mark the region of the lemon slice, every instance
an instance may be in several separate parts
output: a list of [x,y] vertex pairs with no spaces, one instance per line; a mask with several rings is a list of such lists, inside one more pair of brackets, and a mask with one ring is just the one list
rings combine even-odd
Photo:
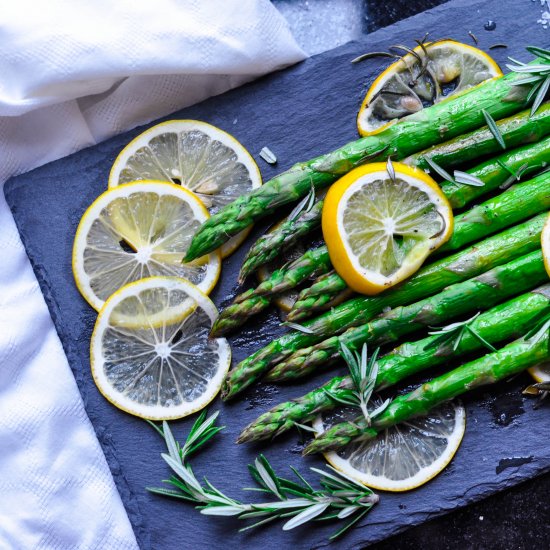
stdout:
[[493,59],[484,52],[471,46],[450,40],[445,40],[426,44],[414,48],[415,55],[408,53],[381,73],[369,89],[360,108],[357,119],[358,130],[361,135],[377,134],[398,119],[423,109],[446,98],[471,88],[486,80],[502,75],[502,71]]
[[[100,392],[117,407],[133,415],[154,420],[165,420],[183,417],[202,409],[217,395],[230,365],[231,353],[228,342],[223,338],[209,338],[209,332],[218,313],[212,301],[194,285],[182,279],[166,277],[151,277],[127,285],[113,294],[106,302],[98,316],[91,339],[91,367],[94,380]],[[141,327],[129,327],[118,320],[131,318],[136,312],[142,320],[149,321]],[[178,307],[180,311],[176,322],[174,312]],[[164,311],[166,318],[158,324]]]
[[534,379],[537,383],[550,382],[550,362],[546,362],[535,366],[528,369],[529,372]]
[[[208,213],[200,201],[190,192],[180,186],[166,183],[149,181],[123,185],[102,194],[85,212],[77,229],[73,250],[73,272],[78,289],[91,306],[99,310],[109,296],[127,283],[149,276],[178,276],[198,285],[203,292],[208,293],[215,286],[220,273],[221,261],[218,253],[212,253],[191,264],[183,264],[182,260],[196,230],[208,217]],[[137,318],[136,322],[139,326],[142,321]]]
[[[335,452],[325,453],[325,458],[333,467],[354,479],[374,489],[399,492],[414,489],[424,484],[441,472],[452,459],[459,447],[465,432],[466,418],[465,408],[461,404],[447,403],[430,412],[428,416],[418,417],[390,428],[380,433],[376,439],[349,445]],[[336,423],[356,418],[359,410],[347,408],[318,416],[312,425],[318,435]]]
[[544,264],[547,272],[550,278],[550,214],[549,214],[543,227],[541,234],[541,245],[543,256]]
[[[301,242],[297,242],[295,245],[281,252],[276,262],[272,262],[259,268],[257,272],[257,277],[260,282],[267,280],[275,270],[282,266],[299,258],[307,251],[305,247]],[[295,289],[290,290],[276,295],[274,302],[283,313],[288,313],[292,308],[298,297],[300,291]],[[278,228],[287,219],[285,218],[269,229],[267,233],[270,233]]]
[[[541,244],[544,264],[547,272],[550,278],[550,213],[542,229],[541,238]],[[550,382],[550,362],[546,362],[527,369],[536,382],[540,383],[545,382]]]
[[453,216],[451,206],[436,183],[424,172],[399,163],[393,163],[393,177],[389,175],[386,163],[373,163],[355,169],[336,182],[329,190],[325,199],[322,216],[322,227],[332,264],[337,272],[354,291],[366,294],[376,294],[408,277],[418,269],[430,253],[450,238],[453,230]]
[[[261,185],[262,181],[258,166],[243,146],[231,135],[212,125],[194,120],[173,120],[156,125],[139,135],[126,146],[117,157],[111,170],[108,184],[110,188],[137,180],[158,180],[182,185],[195,193],[205,205],[212,215],[240,196]],[[222,246],[222,257],[227,257],[243,242],[251,229],[251,227],[235,236]]]

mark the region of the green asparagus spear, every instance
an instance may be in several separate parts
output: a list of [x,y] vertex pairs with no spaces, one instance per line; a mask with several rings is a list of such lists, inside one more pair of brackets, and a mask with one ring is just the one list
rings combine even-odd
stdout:
[[367,322],[387,308],[408,304],[440,291],[446,286],[468,279],[499,265],[526,254],[540,247],[540,234],[546,218],[544,213],[531,220],[484,240],[469,248],[442,259],[422,268],[408,280],[381,295],[372,297],[358,296],[336,307],[315,319],[302,323],[308,332],[297,331],[283,335],[256,352],[233,368],[226,377],[222,391],[222,397],[227,400],[233,397],[260,378],[272,365],[285,359],[298,350],[325,339],[329,335],[337,334],[350,327],[359,325]]
[[532,179],[519,184],[473,208],[465,213],[455,217],[455,230],[450,240],[445,243],[441,248],[436,251],[437,255],[460,249],[466,245],[547,210],[550,208],[550,172],[545,172]]
[[245,258],[239,274],[239,282],[241,283],[245,280],[247,276],[261,266],[273,260],[280,254],[282,250],[291,246],[301,238],[320,226],[323,201],[319,200],[309,209],[305,209],[295,217],[290,217],[274,230],[265,234],[259,238],[251,248]]
[[[492,345],[518,338],[532,328],[539,315],[547,311],[550,306],[550,283],[533,290],[484,312],[468,324],[472,331],[465,331],[460,339],[455,343],[450,339],[444,339],[439,335],[432,335],[417,341],[404,343],[377,360],[378,374],[376,385],[377,390],[384,389],[426,369],[445,364],[454,357],[484,349],[482,339]],[[339,406],[339,399],[349,399],[353,389],[353,384],[349,376],[340,376],[332,379],[322,386],[311,391],[301,397],[280,404],[263,414],[243,430],[238,440],[239,443],[262,440],[272,438],[290,429],[297,423],[306,423],[312,421],[319,412],[327,411]]]
[[476,388],[504,380],[548,359],[549,355],[549,337],[547,330],[539,338],[522,338],[511,343],[499,350],[467,363],[432,380],[423,384],[412,392],[396,397],[384,411],[372,421],[370,427],[362,417],[355,421],[337,424],[322,434],[304,449],[304,455],[336,450],[352,442],[366,441],[375,437],[380,432],[390,427],[414,417],[425,415],[434,407]]
[[[481,196],[497,189],[500,185],[513,178],[513,173],[522,178],[541,169],[546,163],[550,163],[550,136],[540,141],[503,154],[496,158],[485,162],[466,172],[484,181],[485,186],[475,186],[447,181],[441,183],[442,189],[454,208],[460,208],[470,203]],[[303,290],[288,315],[288,320],[294,321],[300,321],[309,317],[325,307],[327,303],[331,301],[335,292],[343,290],[347,287],[346,283],[336,272],[321,281]],[[450,244],[446,244],[444,249],[451,250]]]
[[[463,166],[483,156],[499,153],[502,149],[491,130],[486,125],[484,128],[462,135],[443,144],[435,145],[425,150],[415,154],[403,160],[404,163],[430,171],[430,166],[426,159],[430,159],[445,168]],[[497,121],[497,126],[508,149],[513,148],[538,141],[550,133],[550,103],[547,102],[541,106],[535,115],[530,116],[530,109],[526,110],[507,118]]]
[[[274,212],[276,208],[297,200],[306,195],[312,186],[316,189],[324,188],[355,167],[371,160],[380,160],[390,154],[394,160],[399,160],[442,141],[451,139],[486,124],[483,112],[487,112],[496,120],[509,116],[525,108],[530,89],[530,85],[515,85],[522,77],[519,73],[512,72],[502,77],[489,80],[465,93],[436,104],[404,118],[375,135],[364,137],[330,153],[296,165],[250,193],[240,197],[206,221],[195,236],[184,261],[191,261],[219,247],[232,236],[249,226],[255,221]],[[533,63],[546,64],[546,59],[537,59]]]
[[249,290],[235,298],[234,303],[222,311],[212,327],[211,336],[218,337],[224,335],[240,326],[251,316],[268,307],[273,296],[296,286],[309,277],[330,270],[331,266],[327,250],[324,246],[309,251],[288,266],[277,270],[257,287]]
[[363,325],[351,328],[338,336],[333,336],[313,346],[299,350],[282,363],[275,366],[265,378],[270,381],[287,381],[306,376],[325,364],[339,358],[340,345],[344,344],[353,351],[359,349],[364,343],[380,345],[395,341],[405,335],[426,326],[441,324],[455,317],[489,307],[520,292],[524,292],[548,280],[548,276],[544,268],[541,249],[495,268],[472,279],[449,286],[439,293],[409,305],[397,307]]

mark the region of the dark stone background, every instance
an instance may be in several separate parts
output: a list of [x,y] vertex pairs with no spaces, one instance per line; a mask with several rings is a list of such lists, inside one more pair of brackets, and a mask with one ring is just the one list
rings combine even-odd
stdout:
[[[531,404],[520,397],[519,390],[527,381],[515,380],[511,389],[501,386],[487,398],[479,394],[468,402],[470,428],[450,468],[420,491],[386,496],[363,523],[338,543],[328,546],[324,538],[335,528],[322,526],[284,534],[277,529],[266,529],[240,536],[230,521],[218,523],[142,490],[166,476],[166,467],[157,457],[162,448],[157,436],[143,422],[110,406],[98,393],[89,374],[89,337],[96,316],[78,295],[70,271],[70,253],[75,227],[85,207],[101,192],[114,156],[140,128],[9,181],[4,187],[34,269],[43,290],[86,405],[143,549],[224,548],[362,548],[385,532],[413,524],[499,488],[508,486],[549,468],[547,405],[534,417]],[[456,0],[452,19],[446,7],[434,9],[406,23],[364,37],[378,26],[391,24],[396,17],[409,16],[416,10],[433,7],[436,2],[360,2],[356,0],[276,0],[304,48],[313,54],[358,38],[349,45],[193,107],[173,116],[207,120],[233,131],[254,154],[269,134],[269,144],[280,156],[280,168],[262,166],[265,177],[285,168],[292,158],[309,158],[355,137],[353,118],[358,98],[348,94],[363,78],[347,61],[361,49],[385,49],[392,43],[406,42],[432,28],[436,34],[470,40],[468,30],[474,30],[485,47],[493,41],[507,41],[517,56],[523,51],[525,35],[538,44],[548,45],[546,31],[537,23],[541,5],[530,0]],[[461,548],[549,548],[548,494],[550,477],[537,478],[449,516],[423,524],[372,548]],[[232,445],[237,430],[274,401],[303,393],[299,387],[271,392],[253,389],[235,405],[221,405],[220,425],[227,424],[225,435],[194,461],[198,473],[209,472],[215,485],[219,483],[232,495],[250,482],[241,465],[257,454],[259,448]],[[274,315],[266,316],[233,339],[236,361],[247,355],[259,335],[267,339],[279,323]],[[284,437],[274,442],[269,453],[276,468],[304,465],[297,446]],[[234,290],[234,270],[244,252],[240,250],[231,261],[213,297],[218,303],[227,299]],[[495,479],[498,457],[526,457],[536,453],[537,460],[523,460],[521,468],[507,470]],[[288,120],[313,139],[289,140]],[[499,25],[495,34],[483,31],[483,24],[489,16]],[[189,419],[173,425],[177,436],[188,431]],[[323,104],[332,104],[331,117],[317,117]],[[364,67],[364,78],[377,73],[373,64]],[[269,118],[271,123],[268,134],[261,123]],[[506,52],[494,52],[503,64]],[[511,417],[505,424],[500,421],[509,411]],[[307,380],[303,387],[316,384],[316,380]],[[487,420],[493,428],[486,431]]]
[[[374,550],[380,550],[437,548],[442,550],[487,549],[498,548],[504,550],[539,548],[550,548],[550,475],[547,474],[500,493],[468,507],[418,526],[370,547]],[[342,44],[348,41],[443,3],[448,0],[273,0],[273,2],[288,19],[296,39],[307,52],[313,54]],[[498,25],[498,13],[494,18]]]

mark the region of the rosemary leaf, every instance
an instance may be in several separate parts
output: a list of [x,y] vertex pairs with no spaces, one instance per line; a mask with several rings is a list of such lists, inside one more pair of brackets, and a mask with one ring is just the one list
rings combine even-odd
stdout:
[[286,326],[293,329],[301,332],[307,334],[315,334],[315,331],[309,328],[299,324],[288,321],[281,323],[281,325]]
[[454,181],[451,175],[444,169],[440,166],[432,159],[426,156],[424,158],[428,165],[445,180],[452,182],[454,182]]
[[388,174],[391,180],[395,183],[396,181],[396,176],[392,161],[390,156],[388,156],[386,167]]
[[495,121],[488,111],[482,108],[482,112],[486,121],[488,127],[491,132],[500,146],[504,149],[506,149],[506,145],[503,137]]
[[277,158],[273,152],[267,147],[263,147],[260,152],[259,155],[263,160],[269,164],[273,165],[277,163]]
[[454,182],[472,186],[483,187],[485,184],[481,179],[476,176],[470,174],[459,170],[455,170],[453,176],[454,174]]
[[549,89],[550,85],[550,75],[548,75],[539,87],[538,91],[533,103],[530,114],[532,117],[536,112],[545,99]]

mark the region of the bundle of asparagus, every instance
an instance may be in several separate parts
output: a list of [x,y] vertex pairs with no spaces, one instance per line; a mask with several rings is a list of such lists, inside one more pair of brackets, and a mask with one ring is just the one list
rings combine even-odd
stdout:
[[[332,268],[326,245],[310,251],[290,265],[275,271],[270,278],[257,287],[238,296],[232,305],[222,311],[212,329],[212,336],[222,336],[239,327],[252,316],[269,306],[274,295],[296,287],[314,274],[325,274]],[[523,166],[522,175],[539,170],[546,162],[550,162],[550,138],[545,138],[540,142],[503,154],[468,171],[469,174],[483,181],[484,186],[470,186],[450,181],[442,183],[442,189],[452,205],[458,203],[465,205],[497,188],[510,179],[510,172],[517,173]],[[306,295],[301,295],[288,316],[289,321],[300,320],[334,300],[335,296],[346,289],[347,285],[336,272],[314,284],[315,290],[306,290]],[[511,127],[517,129],[519,124],[534,131],[535,127],[550,131],[550,104],[545,104],[535,126],[531,126],[527,111],[520,117],[513,117],[517,124]],[[473,157],[476,153],[475,139],[477,135],[484,136],[489,130],[483,129],[475,132],[466,139],[462,151],[471,151],[468,156]],[[453,250],[469,241],[453,237],[453,243],[447,244],[444,250]],[[487,225],[488,232],[474,235],[478,239],[506,225],[494,223]],[[431,154],[451,148],[454,144],[445,143],[438,147],[433,148]],[[521,192],[517,191],[508,201],[513,202],[516,197],[521,197]],[[521,208],[514,208],[517,222],[520,218],[517,214],[521,212]],[[531,197],[531,202],[537,205],[537,197]],[[526,210],[525,218],[535,212]],[[267,235],[265,239],[269,240],[276,232]],[[479,191],[466,191],[462,188],[475,189]],[[474,219],[480,214],[476,213],[470,219]],[[313,208],[317,210],[321,200]],[[494,220],[498,220],[499,214],[495,214]],[[489,205],[485,208],[490,210],[493,205]]]
[[[243,263],[239,277],[240,283],[258,267],[272,261],[282,249],[290,247],[301,238],[320,226],[323,200],[319,200],[314,205],[308,204],[307,197],[304,206],[272,232],[262,236],[250,249]],[[469,186],[448,181],[441,184],[453,207],[462,207],[475,198],[499,186],[498,175],[509,177],[510,173],[503,168],[502,163],[515,173],[521,166],[525,168],[524,176],[537,169],[538,164],[550,161],[549,142],[544,140],[534,147],[522,147],[514,154],[507,153],[498,159],[500,163],[494,160],[488,161],[469,173],[482,179],[486,185],[475,197],[466,191],[467,201],[460,191]],[[500,147],[492,132],[486,127],[468,133],[406,158],[403,163],[429,170],[428,159],[447,169],[465,164],[488,154],[498,152]],[[508,149],[538,142],[550,133],[550,104],[543,104],[534,116],[527,110],[497,122],[497,127]]]
[[440,291],[449,285],[469,279],[490,269],[526,254],[540,247],[540,233],[545,220],[545,214],[541,214],[532,220],[506,230],[471,247],[439,260],[421,269],[411,278],[395,288],[374,297],[359,296],[334,308],[329,312],[305,324],[305,332],[297,331],[287,334],[272,342],[240,363],[227,374],[222,393],[223,399],[230,399],[260,378],[269,368],[305,347],[342,332],[348,328],[365,323],[388,308],[410,304]]
[[436,325],[460,315],[468,314],[483,307],[489,307],[510,296],[529,289],[547,280],[548,276],[545,270],[541,250],[535,251],[503,265],[494,268],[474,278],[447,287],[441,292],[407,306],[399,306],[363,325],[350,329],[339,336],[333,336],[311,347],[300,349],[288,359],[271,370],[267,376],[268,381],[286,381],[308,375],[320,366],[337,359],[342,343],[352,350],[357,350],[365,343],[380,345],[392,342],[425,326]]
[[[448,101],[443,101],[404,118],[377,134],[365,137],[350,143],[333,152],[296,165],[289,170],[271,180],[249,194],[240,197],[213,216],[203,225],[195,236],[184,261],[191,261],[217,248],[234,235],[250,226],[253,222],[274,212],[276,208],[304,197],[312,187],[320,189],[334,182],[339,176],[368,161],[390,157],[398,161],[446,139],[450,139],[485,125],[487,114],[497,120],[518,112],[534,97],[530,92],[533,88],[521,73],[512,72],[499,78],[491,79],[463,94],[459,94]],[[533,70],[547,61],[543,58],[537,58],[532,62]]]
[[[382,390],[398,383],[407,377],[433,367],[446,364],[451,359],[483,349],[488,344],[495,345],[521,336],[531,329],[536,319],[550,308],[550,284],[546,284],[538,288],[490,309],[475,318],[468,325],[468,330],[458,333],[451,333],[446,339],[438,335],[432,335],[414,342],[404,343],[377,360],[378,373],[375,389]],[[302,424],[313,420],[319,413],[330,410],[339,405],[341,400],[348,399],[353,389],[352,381],[349,376],[339,376],[332,379],[320,387],[311,391],[299,398],[279,404],[265,413],[244,429],[239,438],[239,442],[257,441],[272,438],[292,428],[298,423]]]
[[549,356],[550,335],[547,330],[536,337],[518,339],[497,351],[465,364],[425,383],[412,392],[396,397],[384,411],[369,425],[363,417],[354,421],[337,424],[312,441],[304,450],[305,455],[336,450],[352,442],[372,439],[381,431],[413,417],[427,414],[431,409],[442,403],[481,386],[504,380],[530,367],[547,360]]

